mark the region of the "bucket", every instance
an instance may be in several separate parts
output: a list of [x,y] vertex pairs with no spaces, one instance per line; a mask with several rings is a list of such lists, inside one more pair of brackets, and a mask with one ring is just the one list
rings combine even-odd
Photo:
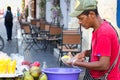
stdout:
[[79,75],[82,70],[81,69],[71,68],[45,68],[47,69],[43,69],[42,72],[46,74],[48,78],[48,80],[78,80],[79,79]]

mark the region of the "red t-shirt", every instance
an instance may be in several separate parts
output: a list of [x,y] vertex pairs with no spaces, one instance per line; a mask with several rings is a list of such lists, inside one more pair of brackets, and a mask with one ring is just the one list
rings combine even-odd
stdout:
[[[115,31],[111,25],[106,21],[104,21],[97,30],[93,32],[92,37],[92,51],[91,58],[91,62],[97,61],[99,60],[99,56],[109,56],[110,58],[110,66],[111,66],[116,58],[116,57],[118,54],[119,47],[118,36],[117,36]],[[120,65],[120,57],[117,63],[114,68],[113,68],[108,76],[108,80],[120,80],[119,75],[120,77],[120,71],[118,67],[120,67],[117,65]],[[91,75],[95,78],[98,78],[103,75],[106,71],[92,70],[90,70]]]

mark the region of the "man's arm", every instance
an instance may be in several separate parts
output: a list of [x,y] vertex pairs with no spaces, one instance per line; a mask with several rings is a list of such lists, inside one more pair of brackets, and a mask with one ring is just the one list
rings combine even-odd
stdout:
[[103,56],[101,57],[100,57],[99,61],[91,62],[83,62],[79,59],[77,59],[73,62],[71,64],[75,66],[86,67],[84,68],[95,70],[107,70],[109,68],[110,62],[110,57]]

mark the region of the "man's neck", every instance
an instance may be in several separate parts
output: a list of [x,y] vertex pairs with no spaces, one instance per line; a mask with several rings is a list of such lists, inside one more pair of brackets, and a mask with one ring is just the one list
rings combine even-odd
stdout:
[[95,26],[94,27],[94,31],[95,31],[99,28],[102,23],[103,25],[104,20],[100,18],[102,17],[98,16],[96,19]]

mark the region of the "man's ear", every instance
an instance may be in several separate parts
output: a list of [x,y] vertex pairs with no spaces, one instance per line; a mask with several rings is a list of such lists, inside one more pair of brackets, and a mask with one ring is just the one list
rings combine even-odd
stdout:
[[91,11],[90,11],[88,16],[95,16],[95,12]]

